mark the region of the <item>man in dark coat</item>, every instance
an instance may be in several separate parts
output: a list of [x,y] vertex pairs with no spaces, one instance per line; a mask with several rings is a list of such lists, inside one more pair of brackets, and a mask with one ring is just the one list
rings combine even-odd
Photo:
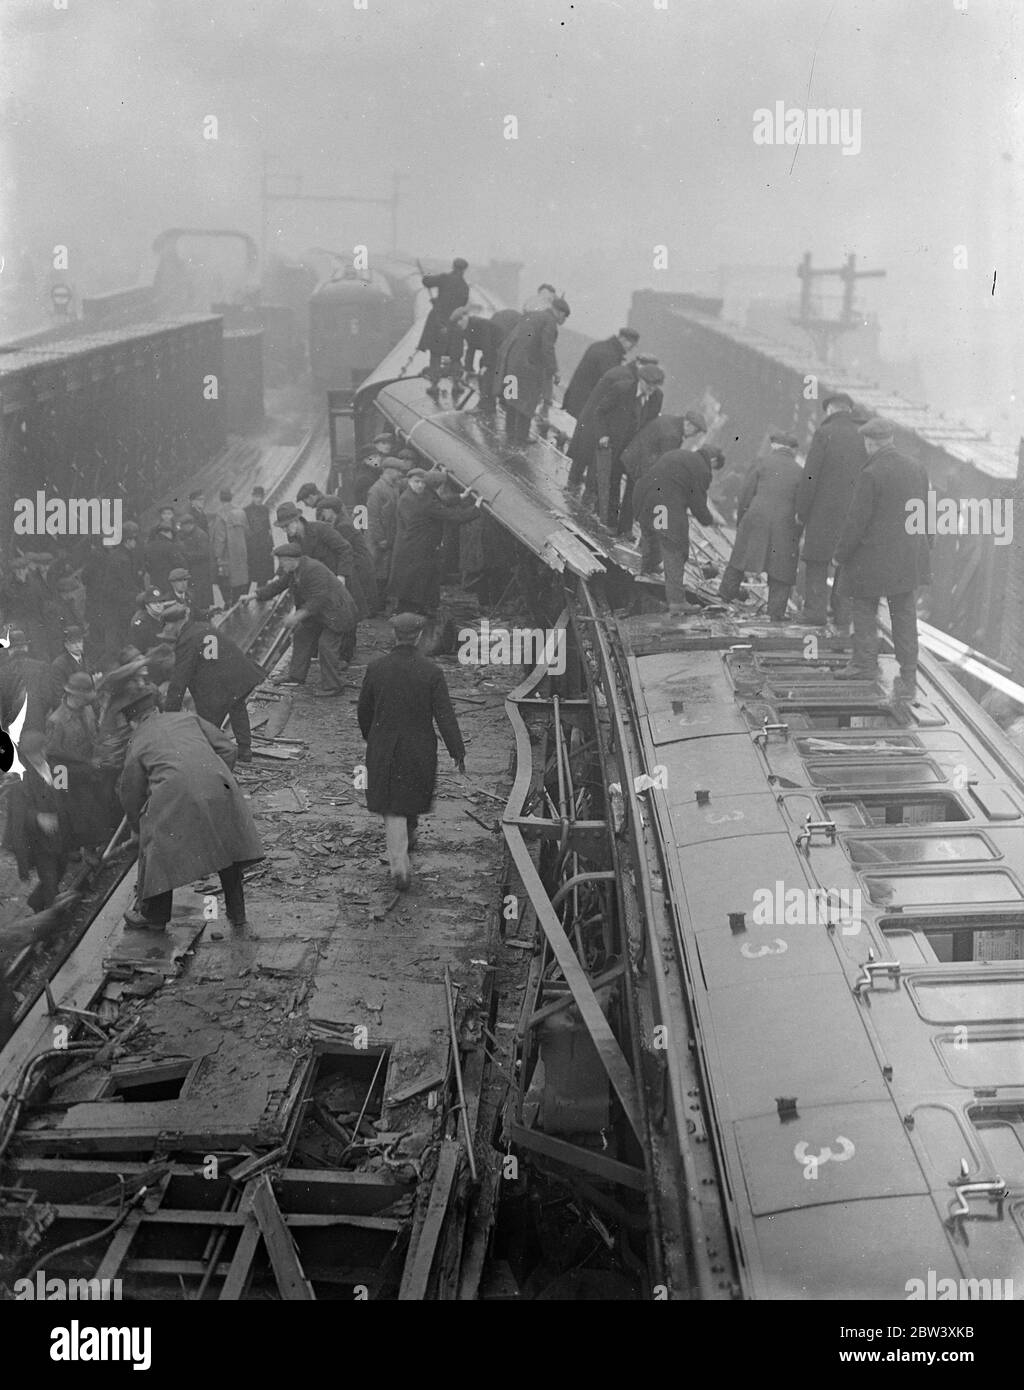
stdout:
[[316,520],[334,529],[350,546],[353,558],[353,597],[360,608],[362,616],[374,616],[381,610],[376,575],[370,550],[364,533],[356,529],[350,515],[341,498],[335,495],[321,495],[316,498]]
[[35,912],[51,906],[57,896],[60,881],[67,867],[69,854],[66,792],[59,789],[44,755],[45,735],[40,729],[23,730],[17,750],[25,773],[12,783],[7,793],[7,817],[2,846],[14,854],[20,879],[25,882],[34,870],[39,881],[27,899],[28,906]]
[[259,486],[253,486],[251,500],[244,510],[248,522],[247,549],[249,579],[260,585],[272,579],[274,574],[273,541],[268,507],[265,502],[265,489]]
[[802,622],[816,626],[824,626],[830,605],[835,626],[844,635],[849,632],[850,606],[842,591],[838,576],[834,577],[829,605],[828,574],[859,479],[867,460],[864,443],[852,414],[854,402],[844,392],[825,396],[823,403],[825,417],[811,441],[797,498],[797,519],[803,527],[804,595]]
[[236,928],[246,928],[242,870],[265,856],[250,810],[231,772],[237,754],[234,744],[211,723],[186,712],[160,713],[154,688],[141,693],[123,712],[135,728],[117,789],[126,817],[139,836],[138,908],[125,913],[126,925],[163,930],[171,917],[174,889],[216,872],[220,876],[228,922]]
[[90,659],[96,668],[104,667],[113,657],[127,638],[134,609],[133,597],[142,585],[142,570],[138,548],[138,523],[128,521],[123,524],[121,545],[108,547],[98,544],[90,551],[83,573],[87,599],[86,610]]
[[[580,423],[582,434],[579,444],[580,452],[591,460],[588,472],[587,493],[597,493],[602,520],[613,529],[618,526],[621,482],[623,474],[622,453],[634,437],[652,420],[660,414],[663,397],[664,372],[658,367],[646,363],[639,366],[634,380],[626,365],[604,374],[589,398]],[[607,499],[601,499],[596,461],[597,449],[607,450],[609,469]]]
[[246,655],[234,641],[207,621],[197,620],[184,606],[172,605],[164,611],[165,626],[159,634],[160,640],[174,643],[174,667],[164,701],[165,711],[174,713],[182,708],[185,690],[191,693],[197,715],[218,727],[228,717],[238,750],[238,762],[252,763],[252,736],[246,700],[248,696],[264,678],[263,670]]
[[803,473],[795,455],[799,440],[787,432],[775,432],[770,435],[772,447],[768,456],[757,460],[749,470],[739,500],[736,538],[730,558],[719,585],[719,594],[726,602],[737,598],[746,573],[766,573],[768,577],[768,616],[771,621],[784,622],[789,597],[796,577],[800,528],[795,517],[796,497]]
[[495,413],[495,379],[500,349],[522,317],[518,312],[510,310],[499,311],[490,318],[474,315],[466,305],[455,311],[452,316],[451,345],[453,353],[461,359],[464,372],[469,375],[478,373],[478,412],[491,415]]
[[556,347],[559,328],[571,314],[566,300],[556,298],[548,308],[524,315],[500,348],[497,370],[499,398],[506,415],[506,429],[510,442],[520,445],[529,443],[531,423],[541,401],[550,402],[553,386],[559,381]]
[[160,508],[158,524],[151,530],[146,547],[144,562],[147,586],[166,591],[169,587],[169,574],[171,570],[185,565],[185,556],[176,536],[174,508],[168,506]]
[[422,615],[402,612],[391,620],[395,635],[395,649],[367,666],[357,709],[360,730],[367,743],[367,809],[383,815],[390,870],[396,886],[403,892],[410,883],[409,850],[414,849],[418,816],[431,810],[436,780],[437,741],[434,729],[435,723],[459,772],[464,773],[465,749],[441,668],[415,650],[424,625]]
[[399,498],[396,511],[397,529],[388,591],[395,599],[396,612],[416,612],[429,617],[435,614],[440,598],[440,552],[446,523],[461,525],[473,520],[479,515],[477,504],[449,505],[441,501],[428,485],[426,471],[412,468],[407,476],[407,488]]
[[[453,260],[451,272],[422,275],[422,283],[427,289],[437,291],[432,297],[432,307],[425,322],[417,350],[429,352],[430,356],[428,375],[435,393],[441,373],[441,359],[450,349],[451,316],[454,311],[467,303],[469,298],[469,287],[463,276],[469,263],[460,257]],[[453,362],[453,372],[458,369]]]
[[[319,521],[306,519],[294,503],[282,503],[276,511],[275,525],[284,530],[287,541],[298,544],[302,553],[326,566],[332,573],[341,577],[355,602],[360,618],[368,616],[369,608],[360,586],[356,569],[355,556],[350,544],[335,528]],[[308,505],[312,506],[319,493],[314,492]]]
[[383,598],[386,591],[397,527],[397,508],[402,483],[409,469],[406,461],[388,456],[381,460],[380,476],[368,491],[366,504],[368,517],[367,544],[373,560],[379,595]]
[[44,580],[33,568],[29,555],[16,555],[12,560],[9,572],[0,586],[0,612],[3,622],[19,629],[24,634],[29,649],[35,658],[48,662],[55,657],[59,648],[59,626],[57,605]]
[[205,533],[209,533],[210,518],[205,509],[205,502],[202,490],[195,490],[189,493],[189,502],[188,515],[192,517],[194,525]]
[[210,616],[211,610],[199,602],[194,584],[189,569],[179,568],[171,571],[169,578],[169,586],[168,601],[179,604],[189,609],[192,618],[199,621],[207,620]]
[[102,786],[102,779],[95,762],[98,737],[98,726],[94,708],[98,699],[92,677],[84,672],[70,674],[64,686],[62,702],[48,715],[46,730],[46,756],[55,776],[60,773],[66,800],[69,848],[88,848],[103,843],[109,838],[117,823],[110,824]]
[[587,347],[575,370],[563,397],[562,408],[578,420],[591,393],[606,372],[623,363],[630,351],[634,350],[639,340],[639,334],[635,329],[625,327],[607,339],[596,342]]
[[[643,426],[621,453],[624,471],[634,484],[666,453],[683,447],[708,431],[707,421],[702,412],[695,409],[680,415],[660,414]],[[627,504],[623,500],[623,514]]]
[[588,495],[596,495],[596,486],[591,466],[600,436],[595,424],[594,412],[599,395],[602,399],[618,382],[630,382],[634,391],[640,379],[640,368],[658,366],[658,359],[649,354],[638,354],[631,359],[605,372],[591,392],[583,406],[567,451],[572,462],[568,482],[568,489],[578,492],[586,478]]
[[724,465],[724,456],[720,449],[704,446],[696,451],[674,450],[664,455],[639,481],[634,492],[634,505],[643,538],[641,564],[643,573],[655,573],[660,557],[664,558],[666,600],[670,607],[686,611],[690,609],[685,590],[685,568],[689,555],[689,516],[691,512],[702,525],[713,525],[715,520],[708,507],[707,496],[713,473]]
[[325,697],[338,697],[345,691],[344,672],[354,652],[358,613],[353,599],[342,581],[320,562],[305,555],[298,543],[290,542],[275,549],[274,554],[279,560],[279,574],[271,583],[258,589],[250,601],[265,601],[288,588],[292,590],[295,607],[285,620],[285,627],[294,628],[291,659],[287,676],[278,679],[277,683],[296,686],[304,685],[314,651],[319,658],[321,689],[315,694]]
[[8,729],[27,699],[27,707],[23,729],[43,732],[49,714],[61,700],[62,684],[55,675],[49,662],[39,660],[29,655],[25,633],[18,629],[11,629],[8,635],[8,648],[0,650],[0,727]]
[[879,598],[885,597],[889,608],[893,647],[900,671],[893,693],[909,700],[915,695],[918,652],[916,589],[930,582],[930,541],[922,525],[914,525],[914,513],[924,516],[930,484],[924,465],[897,452],[891,424],[875,417],[860,427],[869,459],[859,477],[848,516],[835,555],[842,568],[844,591],[851,596],[853,613],[853,649],[851,665],[836,674],[839,679],[877,679],[879,638],[877,619]]
[[129,643],[143,653],[147,652],[155,646],[158,640],[158,635],[163,625],[163,610],[171,600],[166,592],[150,588],[138,594],[135,599],[135,611],[131,620],[128,637]]
[[72,674],[88,673],[84,650],[85,634],[83,627],[71,626],[65,630],[62,650],[60,654],[51,664],[55,678],[62,686]]

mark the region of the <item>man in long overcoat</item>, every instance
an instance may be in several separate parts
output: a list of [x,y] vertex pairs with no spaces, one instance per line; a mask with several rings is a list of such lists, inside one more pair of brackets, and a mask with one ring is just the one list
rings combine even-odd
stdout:
[[803,472],[796,458],[797,438],[786,431],[770,434],[771,450],[767,456],[757,460],[749,470],[739,498],[737,531],[732,553],[719,585],[720,596],[727,601],[736,598],[746,573],[766,573],[768,577],[768,615],[771,621],[783,621],[797,570],[799,538],[799,527],[795,516],[796,500]]
[[[451,271],[438,274],[424,274],[421,281],[427,289],[436,291],[418,345],[418,350],[430,353],[428,374],[435,392],[441,373],[441,359],[451,348],[451,315],[469,301],[469,287],[463,276],[469,264],[462,257],[453,260]],[[457,371],[457,366],[453,361],[453,371]]]
[[579,456],[590,461],[587,477],[587,493],[598,493],[597,469],[594,465],[597,448],[607,449],[610,461],[609,486],[606,508],[602,520],[613,529],[618,524],[621,481],[623,473],[622,453],[634,437],[652,420],[660,414],[663,397],[664,372],[658,367],[646,363],[639,365],[635,377],[628,370],[630,363],[604,374],[587,402],[570,450],[574,463]]
[[397,888],[404,890],[410,885],[409,849],[414,849],[418,816],[431,810],[436,780],[437,746],[435,723],[460,773],[464,772],[465,749],[442,669],[415,649],[425,622],[419,614],[401,613],[391,620],[396,639],[393,651],[367,666],[357,709],[360,730],[367,743],[367,809],[383,815],[390,870]]
[[588,346],[579,362],[565,391],[562,404],[563,408],[575,418],[579,418],[591,393],[606,372],[623,363],[630,351],[634,350],[639,340],[639,333],[635,330],[626,326],[610,337],[593,343]]
[[219,728],[227,716],[237,745],[237,760],[243,763],[252,762],[252,734],[246,701],[248,696],[264,678],[263,670],[228,636],[208,622],[194,619],[183,605],[171,605],[163,613],[165,625],[159,635],[160,639],[174,644],[174,665],[164,702],[165,712],[181,711],[186,689],[190,692],[198,715]]
[[23,731],[17,751],[24,767],[24,775],[14,780],[7,793],[7,815],[2,846],[14,854],[20,880],[27,881],[34,870],[39,880],[27,899],[28,906],[36,912],[52,905],[69,859],[69,828],[67,816],[67,792],[58,788],[44,753],[45,735],[38,729]]
[[101,775],[96,765],[98,730],[95,708],[98,699],[92,677],[83,671],[69,675],[63,689],[63,700],[48,716],[46,730],[46,752],[49,764],[54,771],[63,768],[63,786],[67,794],[65,804],[69,831],[68,844],[70,848],[91,847],[107,840],[118,822],[109,823],[109,807]]
[[144,567],[147,586],[164,591],[168,588],[168,576],[172,569],[185,565],[185,557],[176,534],[174,508],[170,506],[160,507],[158,524],[150,531],[144,555]]
[[[345,536],[325,522],[307,519],[295,504],[287,502],[277,508],[275,525],[285,531],[287,541],[297,544],[304,555],[321,563],[333,573],[341,577],[356,605],[360,619],[369,615],[369,606],[360,584],[354,551]],[[313,506],[312,498],[320,496],[315,490],[306,505]]]
[[274,576],[273,541],[268,507],[265,502],[265,490],[260,486],[253,486],[251,500],[244,509],[248,525],[247,549],[249,580],[259,584],[268,582]]
[[689,516],[691,512],[701,524],[710,525],[715,521],[708,507],[707,494],[714,472],[724,464],[723,451],[707,446],[695,451],[675,450],[664,455],[638,482],[634,496],[634,504],[642,535],[642,572],[653,573],[662,557],[664,562],[666,600],[670,608],[689,610],[685,587],[685,568],[689,555]]
[[828,574],[859,479],[867,460],[864,443],[852,414],[853,402],[846,393],[836,393],[823,398],[825,417],[811,441],[797,498],[796,517],[804,529],[802,553],[805,569],[802,623],[817,626],[825,625],[829,606],[838,631],[845,634],[849,631],[850,607],[844,586],[835,575],[829,602]]
[[356,632],[359,617],[354,600],[342,580],[321,563],[304,554],[298,543],[290,542],[275,549],[280,571],[274,581],[256,590],[253,600],[264,601],[291,587],[295,608],[284,621],[286,628],[294,628],[289,673],[277,683],[296,686],[304,685],[315,650],[319,659],[321,687],[315,694],[325,697],[338,697],[345,691],[344,672],[354,652]]
[[562,299],[556,298],[549,308],[526,314],[501,346],[497,370],[498,399],[506,413],[506,431],[512,444],[529,444],[531,423],[541,400],[550,400],[552,387],[559,380],[556,347],[559,326],[570,316],[569,305]]
[[0,650],[0,727],[9,728],[24,702],[28,700],[23,729],[43,731],[49,714],[61,700],[62,686],[49,663],[29,656],[26,635],[19,629],[11,629],[8,634],[8,647]]
[[439,499],[427,482],[428,474],[422,469],[413,468],[407,475],[407,488],[399,497],[396,512],[396,537],[387,592],[394,597],[396,612],[416,612],[427,617],[434,616],[440,600],[440,551],[446,524],[463,525],[480,515],[476,504],[449,505]]
[[210,520],[210,544],[217,575],[217,583],[222,592],[226,605],[234,604],[244,595],[249,586],[248,555],[247,548],[248,522],[243,510],[233,504],[233,493],[226,488],[220,491],[220,509]]
[[360,608],[361,616],[375,616],[380,610],[377,580],[372,557],[365,534],[356,528],[351,516],[338,495],[319,495],[315,503],[317,521],[331,528],[349,544],[353,559],[353,597]]
[[707,433],[707,421],[699,410],[691,410],[682,415],[676,416],[660,414],[643,426],[622,451],[621,461],[626,480],[619,516],[619,534],[631,534],[634,519],[633,504],[633,489],[641,477],[666,453],[679,448],[692,447],[697,438]]
[[408,463],[395,457],[387,456],[381,460],[379,477],[368,490],[366,503],[368,519],[367,542],[373,560],[379,595],[383,595],[386,589],[397,528],[397,509],[401,483],[408,470]]
[[90,660],[95,668],[105,667],[126,639],[134,609],[133,598],[143,582],[138,547],[139,527],[134,521],[123,523],[121,544],[109,548],[97,542],[89,554],[83,570],[83,579],[86,589],[86,620]]
[[843,587],[853,600],[853,648],[851,664],[835,675],[848,679],[875,679],[878,672],[879,636],[877,618],[879,599],[885,597],[889,608],[893,647],[900,671],[893,693],[908,700],[915,694],[918,653],[916,589],[930,582],[930,538],[912,524],[912,510],[924,511],[930,486],[924,465],[899,453],[895,447],[893,427],[877,417],[859,427],[869,458],[860,476],[835,557],[843,569]]
[[468,306],[464,306],[453,313],[450,343],[453,354],[461,360],[464,372],[468,375],[478,374],[478,412],[491,415],[495,414],[495,388],[496,370],[502,345],[523,317],[515,310],[502,310],[487,318],[473,314]]
[[124,711],[134,730],[117,790],[126,816],[139,836],[137,907],[124,915],[127,925],[163,929],[171,918],[173,889],[218,872],[224,892],[226,916],[233,927],[246,927],[242,869],[264,858],[264,850],[250,811],[230,770],[235,762],[236,747],[216,726],[187,712],[159,713],[156,690],[151,687],[136,698]]

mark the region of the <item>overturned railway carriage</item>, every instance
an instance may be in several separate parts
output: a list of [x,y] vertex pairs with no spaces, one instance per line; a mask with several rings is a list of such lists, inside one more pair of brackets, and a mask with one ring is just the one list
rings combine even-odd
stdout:
[[[523,1081],[504,1136],[541,1169],[575,1174],[580,1190],[635,1222],[638,1202],[648,1202],[651,1278],[679,1298],[906,1299],[944,1279],[983,1281],[1024,1279],[1024,760],[939,663],[925,659],[914,704],[892,698],[893,658],[880,687],[834,680],[846,656],[799,633],[714,608],[691,618],[616,614],[637,560],[561,495],[566,460],[541,440],[515,454],[460,401],[436,407],[418,379],[370,381],[362,408],[391,422],[424,456],[484,497],[486,510],[560,578],[571,657],[564,677],[539,672],[508,704],[513,721],[543,714],[543,733],[520,734],[520,777],[501,826],[544,947],[521,1023]],[[696,559],[727,556],[727,538],[694,526]],[[707,599],[702,571],[693,566],[693,597]],[[573,1041],[543,1031],[556,1014]]]

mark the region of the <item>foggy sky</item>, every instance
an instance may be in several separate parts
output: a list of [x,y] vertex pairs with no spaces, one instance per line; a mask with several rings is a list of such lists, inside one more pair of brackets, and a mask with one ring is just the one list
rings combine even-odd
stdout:
[[[1024,6],[1015,0],[902,0],[668,0],[667,12],[646,0],[371,0],[364,12],[347,0],[69,0],[66,12],[43,0],[0,0],[3,47],[3,247],[69,243],[84,291],[151,278],[150,242],[169,225],[238,227],[260,239],[260,176],[265,152],[276,188],[301,174],[304,191],[387,196],[393,170],[403,175],[399,243],[411,254],[524,260],[523,294],[544,278],[564,287],[573,309],[571,327],[603,335],[624,320],[633,288],[715,290],[720,263],[795,267],[804,251],[833,266],[853,250],[864,268],[885,266],[889,278],[865,283],[860,302],[881,314],[887,354],[920,356],[931,405],[1004,429],[1024,427],[1024,413],[1009,400],[1022,351],[1021,66]],[[288,208],[274,211],[269,248],[299,253],[309,245],[389,247],[384,209]],[[754,145],[753,112],[785,105],[860,109],[862,149],[853,157],[829,147]],[[668,270],[651,268],[656,245],[668,246]],[[207,115],[218,117],[218,140],[202,139]],[[502,138],[508,115],[518,120],[518,140]],[[968,269],[953,268],[957,246],[967,247]]]

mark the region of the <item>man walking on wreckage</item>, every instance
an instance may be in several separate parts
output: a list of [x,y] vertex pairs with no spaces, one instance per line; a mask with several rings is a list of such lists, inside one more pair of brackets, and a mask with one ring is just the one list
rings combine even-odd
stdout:
[[393,651],[368,665],[357,706],[360,731],[367,742],[366,759],[367,771],[366,808],[383,816],[390,873],[399,892],[410,886],[409,852],[415,848],[418,816],[430,810],[433,801],[437,767],[437,740],[434,730],[435,723],[459,772],[464,773],[465,749],[442,669],[415,649],[426,622],[420,614],[400,613],[390,621],[396,638]]
[[247,928],[242,870],[265,856],[252,815],[231,772],[237,748],[216,726],[187,712],[159,713],[157,689],[150,687],[135,697],[122,711],[134,730],[117,790],[127,819],[139,836],[137,906],[125,913],[126,926],[164,930],[171,917],[174,889],[218,873],[224,893],[227,920],[235,928]]

